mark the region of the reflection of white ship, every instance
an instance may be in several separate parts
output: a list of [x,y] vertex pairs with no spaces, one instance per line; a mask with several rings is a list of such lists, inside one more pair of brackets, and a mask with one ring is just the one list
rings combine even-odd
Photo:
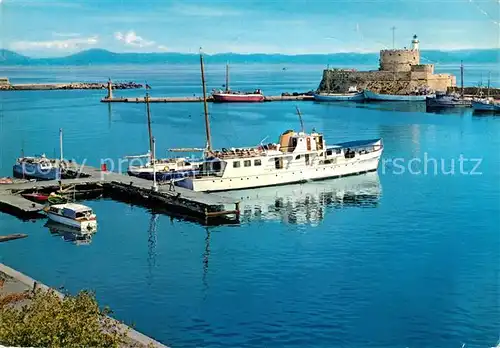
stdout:
[[377,172],[372,172],[363,175],[346,177],[337,179],[311,182],[300,184],[267,188],[241,190],[225,192],[223,195],[241,200],[240,207],[242,221],[259,220],[278,220],[296,224],[308,224],[313,225],[317,224],[323,219],[326,207],[344,208],[349,207],[376,207],[381,193],[381,187]]
[[55,235],[59,235],[64,241],[72,242],[78,245],[85,245],[91,243],[92,235],[88,233],[79,231],[78,230],[62,224],[49,220],[48,220],[44,226],[48,228],[51,233]]

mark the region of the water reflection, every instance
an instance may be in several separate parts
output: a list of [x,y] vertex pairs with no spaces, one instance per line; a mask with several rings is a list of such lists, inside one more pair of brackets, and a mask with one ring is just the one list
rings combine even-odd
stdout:
[[223,194],[240,200],[241,222],[275,220],[293,224],[315,225],[322,221],[327,211],[326,207],[340,208],[355,207],[368,208],[377,207],[381,193],[381,186],[377,172],[367,173],[367,174],[336,179],[292,185],[246,190],[231,191]]
[[152,212],[148,229],[148,256],[147,260],[148,268],[148,280],[151,285],[153,278],[153,270],[156,266],[156,261],[157,231],[157,227],[159,216],[160,215]]
[[373,109],[385,111],[413,112],[426,112],[426,102],[419,102],[397,101],[393,101],[389,102],[374,102],[358,103],[353,106],[360,108]]
[[70,242],[76,245],[87,245],[91,243],[92,238],[92,234],[86,233],[87,232],[82,232],[62,224],[49,220],[48,220],[44,226],[49,229],[49,230],[52,235],[61,237],[65,241]]

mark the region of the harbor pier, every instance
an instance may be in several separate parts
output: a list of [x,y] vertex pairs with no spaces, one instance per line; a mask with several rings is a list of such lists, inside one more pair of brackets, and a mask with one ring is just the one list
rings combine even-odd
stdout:
[[194,218],[205,224],[238,223],[240,214],[239,201],[213,193],[195,192],[172,184],[162,185],[153,188],[153,182],[148,180],[113,172],[103,171],[95,167],[83,166],[77,170],[75,163],[75,172],[80,173],[76,178],[68,179],[6,184],[0,185],[0,210],[24,218],[33,218],[46,217],[41,213],[43,205],[32,202],[21,195],[36,192],[56,192],[63,187],[69,195],[73,194],[80,197],[82,192],[89,198],[100,196],[127,200],[139,205],[156,207]]
[[[203,97],[196,97],[181,96],[177,97],[149,97],[149,103],[178,103],[199,102],[203,102]],[[314,99],[313,95],[305,94],[289,95],[285,95],[269,96],[264,96],[264,102],[281,101],[313,101]],[[101,102],[106,103],[144,103],[146,102],[144,97],[114,97],[110,97],[101,98]],[[214,100],[211,96],[207,98],[207,102],[214,102]]]

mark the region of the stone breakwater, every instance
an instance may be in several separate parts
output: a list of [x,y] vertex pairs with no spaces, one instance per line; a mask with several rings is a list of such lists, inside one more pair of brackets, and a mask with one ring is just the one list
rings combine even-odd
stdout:
[[[72,82],[68,83],[41,83],[19,84],[8,84],[0,85],[0,90],[6,90],[10,91],[15,90],[73,90],[80,89],[78,90],[97,89],[107,89],[108,83],[94,82]],[[118,90],[127,89],[136,89],[143,88],[144,85],[133,82],[114,82],[111,87]]]

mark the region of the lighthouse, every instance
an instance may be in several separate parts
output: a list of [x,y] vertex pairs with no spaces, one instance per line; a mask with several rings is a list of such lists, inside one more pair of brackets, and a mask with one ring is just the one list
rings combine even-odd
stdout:
[[415,34],[412,39],[411,44],[412,50],[419,50],[419,41],[416,34]]

